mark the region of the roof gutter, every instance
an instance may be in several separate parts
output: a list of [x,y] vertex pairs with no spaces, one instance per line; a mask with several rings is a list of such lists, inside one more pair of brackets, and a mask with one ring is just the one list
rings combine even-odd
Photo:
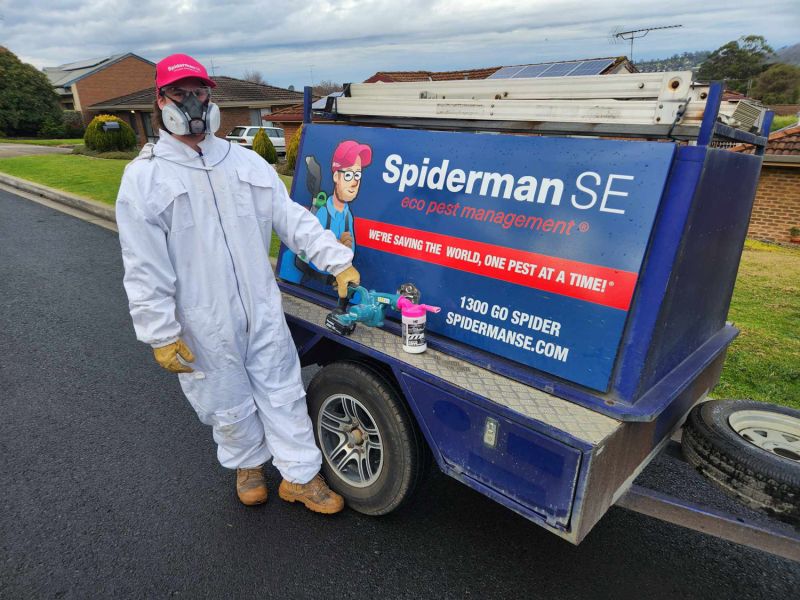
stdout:
[[[294,100],[290,99],[285,100],[263,101],[224,101],[218,102],[219,108],[235,108],[239,107],[250,108],[270,108],[277,105],[296,104],[298,103]],[[213,98],[213,92],[212,94],[212,100]]]
[[[285,105],[288,101],[275,101],[271,102],[267,101],[232,101],[218,102],[220,109],[231,108],[270,108],[277,105],[281,106]],[[90,110],[111,110],[118,111],[141,110],[152,110],[152,103],[110,104],[105,104],[99,103],[89,107]]]
[[104,110],[120,112],[125,112],[133,110],[146,111],[153,111],[153,105],[152,102],[147,104],[114,105],[95,104],[87,108],[93,111]]
[[800,167],[800,155],[775,155],[765,154],[763,158],[763,164],[766,165]]

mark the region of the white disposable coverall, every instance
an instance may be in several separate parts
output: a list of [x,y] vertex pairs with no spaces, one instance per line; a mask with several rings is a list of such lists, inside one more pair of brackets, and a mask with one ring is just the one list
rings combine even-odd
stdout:
[[316,265],[335,275],[351,265],[353,254],[307,210],[292,201],[274,169],[253,152],[210,135],[200,144],[202,155],[162,130],[156,147],[148,147],[126,168],[118,195],[116,213],[125,271],[124,282],[137,339],[158,348],[182,337],[195,355],[194,373],[178,375],[182,389],[203,423],[212,426],[220,463],[227,468],[254,467],[271,459],[284,478],[294,483],[306,483],[319,471],[322,456],[315,444],[302,384],[299,360],[282,309],[281,296],[268,261],[272,229],[294,253],[304,252]]

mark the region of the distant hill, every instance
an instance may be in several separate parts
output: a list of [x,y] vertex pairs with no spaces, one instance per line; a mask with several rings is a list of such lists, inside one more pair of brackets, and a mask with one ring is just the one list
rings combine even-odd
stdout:
[[646,61],[637,61],[634,63],[637,69],[641,72],[652,72],[675,71],[696,70],[700,65],[711,53],[711,51],[699,51],[695,52],[685,52],[681,54],[676,54],[671,57],[663,59],[657,59]]
[[789,46],[780,49],[776,52],[777,60],[769,62],[780,62],[800,66],[800,43]]
[[[645,61],[636,61],[635,66],[641,72],[652,72],[675,71],[689,70],[696,71],[702,62],[707,59],[712,51],[699,51],[695,52],[685,52],[681,54],[676,54],[668,58]],[[769,59],[767,63],[785,63],[800,66],[800,43],[796,44],[779,49],[774,56]]]

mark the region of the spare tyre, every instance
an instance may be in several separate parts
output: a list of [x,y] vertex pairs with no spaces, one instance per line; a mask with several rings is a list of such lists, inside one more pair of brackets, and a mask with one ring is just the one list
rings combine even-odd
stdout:
[[682,439],[683,453],[690,464],[726,492],[736,497],[752,508],[767,512],[780,519],[796,525],[800,523],[800,411],[785,407],[747,400],[713,400],[698,405],[690,413],[684,428]]

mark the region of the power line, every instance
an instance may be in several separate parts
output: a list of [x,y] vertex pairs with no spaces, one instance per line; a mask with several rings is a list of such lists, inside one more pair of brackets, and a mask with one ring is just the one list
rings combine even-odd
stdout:
[[645,37],[650,31],[682,27],[681,23],[676,25],[663,26],[646,28],[635,30],[625,31],[614,33],[612,37],[624,40],[630,40],[631,45],[630,58],[631,64],[633,61],[633,44],[635,39],[639,39]]

